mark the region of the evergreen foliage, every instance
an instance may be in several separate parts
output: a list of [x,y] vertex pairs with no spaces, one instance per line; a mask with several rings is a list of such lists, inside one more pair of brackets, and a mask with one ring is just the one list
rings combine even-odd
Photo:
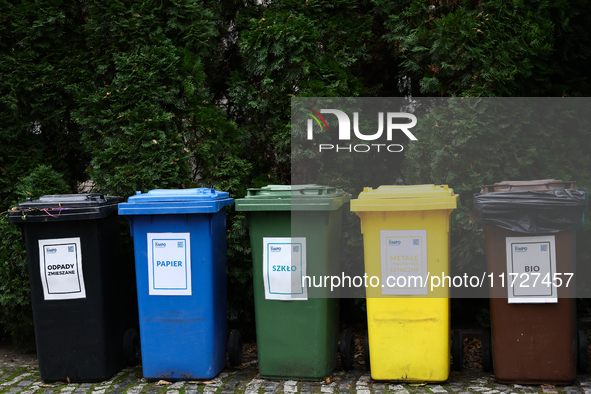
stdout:
[[[0,219],[0,232],[2,236],[0,242],[0,291],[0,322],[3,326],[15,345],[24,350],[31,351],[35,349],[35,343],[30,301],[30,287],[29,287],[25,246],[20,229],[12,223],[8,223],[6,216],[2,215]],[[28,175],[20,179],[15,186],[16,194],[20,200],[35,199],[43,195],[56,194],[65,194],[71,191],[60,173],[56,172],[49,165],[39,165]]]
[[[444,111],[430,114],[415,145],[371,173],[355,173],[355,163],[343,159],[327,166],[311,151],[291,149],[290,104],[292,97],[479,97],[590,96],[591,88],[586,66],[591,50],[591,18],[585,1],[359,0],[218,0],[109,0],[0,0],[0,213],[26,198],[49,193],[77,192],[83,182],[94,186],[94,191],[127,197],[140,190],[205,186],[227,191],[236,199],[245,195],[248,187],[292,182],[292,164],[317,165],[319,183],[341,187],[356,197],[362,186],[377,186],[403,179],[407,183],[447,183],[461,194],[460,208],[452,214],[452,266],[484,265],[484,243],[481,229],[471,214],[472,195],[484,184],[501,181],[557,177],[591,188],[591,136],[585,127],[576,133],[558,124],[543,134],[534,126],[545,119],[530,119],[529,125],[512,129],[509,113],[529,119],[525,106],[497,104],[498,126],[491,128],[469,122],[458,124]],[[0,311],[5,331],[22,347],[32,346],[32,333],[24,248],[17,227],[0,220]],[[244,216],[228,209],[229,324],[254,332],[250,246]],[[346,217],[344,259],[360,259],[361,242],[356,215]],[[579,241],[578,262],[584,264],[591,260],[591,248]],[[482,111],[490,102],[470,101],[474,107],[454,110]],[[546,116],[569,117],[568,109],[560,113],[550,110]],[[350,178],[335,176],[349,168]],[[384,167],[393,175],[384,182]],[[589,225],[578,236],[589,237]]]

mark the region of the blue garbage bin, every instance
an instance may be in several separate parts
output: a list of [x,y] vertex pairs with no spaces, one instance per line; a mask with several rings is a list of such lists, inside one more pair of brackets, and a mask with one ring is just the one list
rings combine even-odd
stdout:
[[139,192],[118,206],[118,212],[130,221],[131,234],[134,239],[134,246],[143,372],[145,378],[178,380],[189,379],[212,379],[225,367],[227,330],[226,237],[226,213],[224,207],[234,203],[227,193],[207,188],[174,190],[152,190],[145,194]]

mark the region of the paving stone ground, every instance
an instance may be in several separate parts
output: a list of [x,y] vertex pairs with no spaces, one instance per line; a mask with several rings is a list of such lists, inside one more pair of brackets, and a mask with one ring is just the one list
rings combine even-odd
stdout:
[[372,380],[364,366],[360,365],[348,372],[336,371],[324,381],[316,382],[289,380],[271,380],[261,378],[258,374],[257,360],[252,360],[237,368],[227,368],[211,381],[179,381],[164,385],[143,378],[141,367],[126,368],[107,381],[98,383],[66,383],[68,382],[44,383],[40,378],[36,359],[3,362],[0,377],[0,394],[8,393],[39,394],[121,394],[125,393],[134,394],[146,393],[153,394],[539,394],[555,393],[560,394],[591,394],[591,375],[580,375],[572,385],[551,388],[534,385],[500,384],[496,382],[493,374],[483,372],[481,369],[471,369],[452,373],[449,379],[443,383],[416,384],[376,381]]

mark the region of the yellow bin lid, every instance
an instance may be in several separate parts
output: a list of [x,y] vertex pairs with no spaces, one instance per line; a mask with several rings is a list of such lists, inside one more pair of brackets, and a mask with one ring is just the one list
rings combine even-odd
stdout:
[[351,211],[355,212],[364,211],[415,211],[445,209],[455,209],[459,198],[459,194],[454,194],[453,190],[446,185],[437,185],[429,184],[427,185],[381,186],[374,190],[368,187],[364,189],[357,199],[351,200]]

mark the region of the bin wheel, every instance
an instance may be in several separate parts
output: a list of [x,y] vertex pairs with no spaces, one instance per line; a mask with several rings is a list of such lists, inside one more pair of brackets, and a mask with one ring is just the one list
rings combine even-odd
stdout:
[[587,372],[589,362],[588,347],[589,346],[588,339],[584,331],[585,330],[577,330],[577,371],[579,374],[583,374]]
[[368,371],[370,371],[370,358],[369,341],[368,332],[366,331],[364,343],[363,353],[365,362],[365,366]]
[[230,366],[234,367],[239,365],[242,363],[243,347],[240,331],[236,329],[230,331],[228,340],[227,347],[229,362]]
[[453,371],[461,371],[463,368],[463,336],[461,330],[454,330],[452,338],[452,363],[451,367]]
[[482,365],[483,371],[488,372],[493,372],[492,342],[491,332],[490,329],[485,329],[482,334],[481,345],[481,349]]
[[349,329],[345,329],[342,335],[339,350],[341,357],[341,364],[343,370],[348,371],[353,368],[354,359],[355,351],[353,332]]
[[135,329],[131,328],[126,330],[124,335],[123,342],[124,364],[128,366],[136,366],[140,363],[141,352],[140,339],[138,333]]

